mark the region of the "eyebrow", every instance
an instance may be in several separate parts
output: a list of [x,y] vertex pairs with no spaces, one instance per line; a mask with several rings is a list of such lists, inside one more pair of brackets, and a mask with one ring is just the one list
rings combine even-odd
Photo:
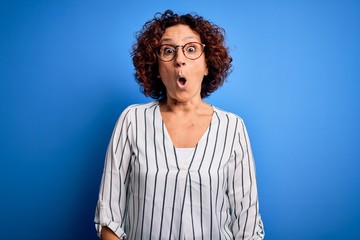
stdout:
[[[173,43],[173,39],[171,38],[164,38],[159,41],[162,43],[164,42]],[[182,39],[183,40],[193,39],[197,41],[199,40],[195,37],[193,36],[189,36]]]

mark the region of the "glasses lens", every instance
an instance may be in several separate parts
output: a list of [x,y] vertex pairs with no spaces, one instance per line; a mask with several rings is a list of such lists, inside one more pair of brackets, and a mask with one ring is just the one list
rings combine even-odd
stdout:
[[203,52],[203,45],[200,43],[195,42],[191,42],[186,44],[185,44],[183,48],[185,56],[189,59],[194,60],[200,57]]
[[165,44],[163,45],[161,45],[158,52],[158,56],[161,60],[166,61],[171,61],[175,56],[176,52],[176,48],[174,46]]

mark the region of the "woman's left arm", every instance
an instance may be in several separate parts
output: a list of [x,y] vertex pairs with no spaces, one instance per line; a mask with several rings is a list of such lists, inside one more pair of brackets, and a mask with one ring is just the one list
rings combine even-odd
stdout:
[[263,224],[259,212],[258,194],[254,160],[247,132],[243,121],[240,119],[238,126],[237,136],[234,144],[233,155],[228,167],[228,193],[231,207],[232,223],[233,224],[232,229],[235,239],[252,240],[264,239],[264,233]]

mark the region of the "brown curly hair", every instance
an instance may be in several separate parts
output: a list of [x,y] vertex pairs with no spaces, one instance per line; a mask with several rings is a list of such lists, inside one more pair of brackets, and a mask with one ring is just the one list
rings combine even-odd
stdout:
[[203,98],[208,96],[222,85],[229,74],[231,70],[231,65],[232,59],[225,44],[224,35],[226,34],[224,29],[206,20],[197,14],[193,15],[189,14],[182,15],[174,14],[170,9],[162,13],[156,13],[153,19],[145,23],[141,31],[135,34],[137,42],[133,45],[132,58],[135,69],[135,79],[139,84],[143,93],[147,96],[160,100],[166,98],[166,88],[158,76],[158,60],[156,52],[159,46],[161,38],[168,27],[179,24],[185,24],[200,35],[201,42],[206,45],[204,51],[206,62],[208,69],[208,75],[204,77],[202,82],[201,97]]

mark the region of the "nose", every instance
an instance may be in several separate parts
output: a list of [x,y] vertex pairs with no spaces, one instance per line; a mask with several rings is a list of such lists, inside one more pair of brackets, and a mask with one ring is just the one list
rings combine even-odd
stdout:
[[186,58],[182,50],[182,48],[180,45],[177,49],[176,54],[174,61],[175,66],[179,67],[185,65],[186,59]]

